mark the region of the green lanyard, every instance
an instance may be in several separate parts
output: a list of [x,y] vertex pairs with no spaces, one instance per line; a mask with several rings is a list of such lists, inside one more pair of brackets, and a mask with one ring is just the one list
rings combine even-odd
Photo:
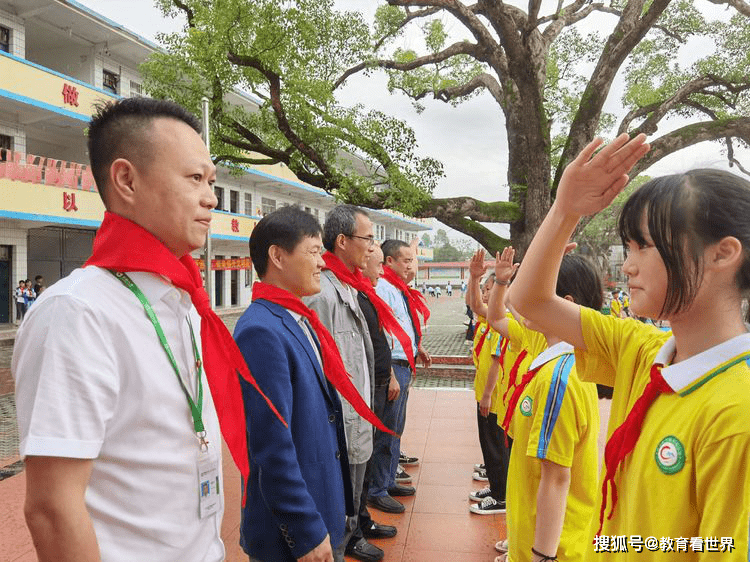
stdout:
[[207,450],[208,443],[202,417],[203,388],[202,383],[202,365],[190,319],[187,319],[190,330],[198,382],[198,390],[197,405],[193,400],[180,375],[178,366],[162,328],[155,314],[151,305],[143,293],[127,274],[121,272],[109,271],[118,279],[136,296],[143,306],[148,317],[154,327],[161,344],[166,353],[188,402],[192,415],[194,428],[202,450]]

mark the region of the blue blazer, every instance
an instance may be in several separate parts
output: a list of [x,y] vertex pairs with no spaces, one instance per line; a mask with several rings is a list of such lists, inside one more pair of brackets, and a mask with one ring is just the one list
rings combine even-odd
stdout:
[[278,409],[289,425],[285,428],[255,389],[241,378],[241,384],[246,413],[250,472],[247,488],[247,498],[241,521],[241,545],[250,556],[266,562],[294,561],[318,546],[329,533],[334,550],[343,541],[346,516],[353,513],[352,491],[341,406],[337,393],[325,377],[308,337],[285,308],[264,300],[255,300],[236,324],[234,337],[258,385]]

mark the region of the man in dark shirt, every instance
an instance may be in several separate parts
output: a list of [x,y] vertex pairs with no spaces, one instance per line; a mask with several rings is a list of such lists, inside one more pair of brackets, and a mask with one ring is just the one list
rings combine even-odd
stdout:
[[[373,346],[375,366],[375,381],[373,410],[381,420],[389,419],[390,406],[400,393],[400,387],[391,367],[391,346],[382,329],[376,310],[364,293],[359,292],[358,297],[359,304],[367,322]],[[362,494],[367,499],[371,483],[374,488],[383,489],[388,487],[390,462],[391,458],[390,439],[380,431],[375,430],[373,453],[367,467],[366,484]],[[376,247],[362,273],[375,287],[383,271],[384,256],[381,249]],[[388,494],[377,498],[368,498],[371,505],[383,511],[394,513],[401,513],[405,511],[404,505]],[[413,492],[413,488],[398,485],[407,492]],[[365,526],[370,521],[369,517],[365,517]]]

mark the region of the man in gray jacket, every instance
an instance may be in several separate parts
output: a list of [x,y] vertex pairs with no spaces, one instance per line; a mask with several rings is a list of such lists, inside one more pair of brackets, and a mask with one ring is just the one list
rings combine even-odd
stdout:
[[[325,269],[321,274],[321,291],[316,295],[304,299],[305,304],[316,312],[335,340],[347,371],[353,378],[353,383],[368,406],[372,406],[374,378],[374,356],[372,344],[366,321],[357,301],[357,289],[339,279],[332,269]],[[330,212],[324,226],[323,244],[326,250],[334,255],[350,273],[356,273],[356,268],[363,269],[369,256],[374,250],[374,235],[372,223],[364,210],[350,205],[339,205]],[[360,417],[346,400],[342,400],[343,414],[353,492],[355,516],[348,518],[345,537],[341,548],[345,548],[358,526],[358,516],[366,467],[373,450],[373,429],[371,424]],[[363,538],[348,548],[346,554],[368,562],[375,562],[383,558],[384,552]]]

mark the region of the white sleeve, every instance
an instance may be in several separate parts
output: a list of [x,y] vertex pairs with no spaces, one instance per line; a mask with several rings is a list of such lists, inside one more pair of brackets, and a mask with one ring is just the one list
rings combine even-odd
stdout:
[[119,384],[112,345],[94,312],[85,303],[69,295],[59,295],[40,302],[30,312],[17,335],[11,368],[15,382],[21,456],[49,456],[75,458],[95,458],[99,454],[109,421],[117,404]]

